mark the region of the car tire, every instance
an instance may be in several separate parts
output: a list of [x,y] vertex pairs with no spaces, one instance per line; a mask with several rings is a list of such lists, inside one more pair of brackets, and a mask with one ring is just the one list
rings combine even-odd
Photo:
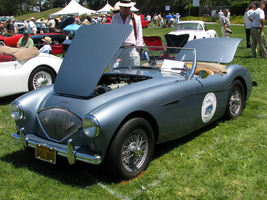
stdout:
[[232,85],[229,93],[227,105],[225,116],[225,119],[229,120],[238,118],[241,114],[244,108],[245,101],[244,90],[243,84],[242,84],[240,80],[235,80]]
[[51,68],[45,66],[41,66],[41,67],[36,68],[31,74],[29,78],[28,85],[29,90],[35,90],[40,88],[46,86],[53,84],[55,82],[56,74]]
[[142,118],[133,118],[126,122],[119,130],[112,142],[109,149],[108,154],[108,162],[106,162],[106,166],[108,171],[116,178],[122,180],[131,179],[141,174],[148,166],[151,160],[153,154],[154,148],[154,135],[153,130],[148,121]]
[[4,41],[0,41],[0,48],[2,46],[6,46],[6,43]]

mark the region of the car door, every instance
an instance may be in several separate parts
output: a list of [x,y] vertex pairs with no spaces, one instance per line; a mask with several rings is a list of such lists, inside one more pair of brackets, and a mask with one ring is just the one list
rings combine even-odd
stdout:
[[161,96],[167,95],[161,103],[160,109],[155,110],[153,114],[157,116],[157,120],[159,124],[159,142],[163,142],[175,139],[187,134],[193,131],[196,126],[196,122],[195,117],[200,115],[199,110],[197,110],[198,89],[200,84],[197,80],[187,80],[175,82],[169,85],[168,84],[164,90],[159,92],[163,95]]
[[0,97],[6,96],[18,93],[22,91],[22,76],[17,68],[19,65],[18,61],[11,61],[7,62],[0,62]]

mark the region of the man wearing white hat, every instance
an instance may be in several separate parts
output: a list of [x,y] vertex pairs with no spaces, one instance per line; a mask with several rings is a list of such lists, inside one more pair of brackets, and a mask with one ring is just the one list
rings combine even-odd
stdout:
[[125,47],[132,47],[134,48],[129,48],[125,49],[121,57],[120,55],[121,60],[119,64],[122,65],[140,65],[140,55],[139,53],[140,49],[134,47],[139,46],[143,46],[143,39],[142,26],[140,17],[133,13],[131,14],[130,8],[136,4],[135,2],[131,2],[131,0],[122,0],[117,3],[117,4],[120,8],[120,12],[114,15],[111,22],[113,24],[129,24],[133,25],[133,29],[132,31],[124,42],[122,48],[121,46],[121,51],[117,52],[120,53],[124,48]]
[[31,17],[28,24],[28,30],[30,33],[31,34],[35,35],[37,31],[37,28],[35,24],[35,18],[33,17]]
[[51,45],[52,41],[50,37],[47,36],[42,39],[44,45],[43,46],[39,51],[41,53],[45,53],[49,54],[51,51],[52,50]]

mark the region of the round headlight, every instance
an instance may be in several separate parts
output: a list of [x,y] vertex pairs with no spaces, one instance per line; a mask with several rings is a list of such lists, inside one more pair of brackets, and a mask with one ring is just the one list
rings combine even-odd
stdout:
[[83,123],[83,129],[85,133],[88,137],[93,138],[97,137],[99,135],[100,129],[99,125],[96,119],[92,116],[86,116],[86,118],[84,118]]
[[11,117],[15,120],[19,120],[23,118],[23,110],[21,106],[18,102],[13,102],[11,103],[9,108]]

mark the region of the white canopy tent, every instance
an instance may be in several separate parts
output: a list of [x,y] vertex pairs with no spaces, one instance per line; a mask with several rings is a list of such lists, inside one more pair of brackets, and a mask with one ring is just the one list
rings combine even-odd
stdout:
[[103,14],[107,14],[108,12],[112,12],[113,8],[107,1],[107,4],[101,9],[96,12]]
[[71,0],[69,4],[59,11],[50,15],[50,16],[67,15],[72,15],[79,16],[83,14],[91,15],[92,13],[96,13],[96,11],[90,9],[86,9],[88,8],[82,6],[75,0]]

